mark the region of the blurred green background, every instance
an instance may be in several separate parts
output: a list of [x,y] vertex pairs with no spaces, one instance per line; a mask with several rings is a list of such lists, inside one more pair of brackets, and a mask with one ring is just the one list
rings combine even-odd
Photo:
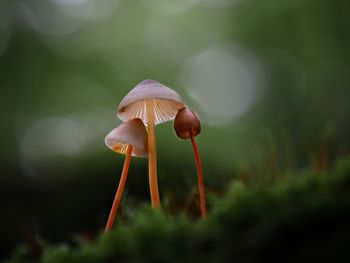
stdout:
[[[115,115],[117,105],[128,92],[143,79],[154,79],[176,90],[199,115],[202,121],[202,132],[198,137],[205,179],[209,195],[220,196],[225,192],[225,186],[233,180],[271,180],[282,171],[296,170],[308,166],[318,170],[326,170],[336,157],[349,155],[350,137],[350,64],[350,2],[345,0],[284,0],[139,0],[135,1],[117,0],[1,0],[0,5],[0,55],[1,153],[0,197],[1,213],[0,238],[1,256],[6,256],[18,243],[29,242],[37,235],[50,242],[66,240],[75,233],[92,236],[103,228],[114,194],[124,158],[110,151],[104,144],[105,135],[121,122]],[[177,140],[170,122],[157,126],[158,167],[160,191],[163,207],[171,214],[186,213],[197,217],[198,211],[189,204],[196,193],[196,178],[193,155],[190,142]],[[133,159],[122,206],[121,220],[125,220],[132,215],[140,204],[149,202],[146,159]],[[261,170],[268,177],[260,178]]]

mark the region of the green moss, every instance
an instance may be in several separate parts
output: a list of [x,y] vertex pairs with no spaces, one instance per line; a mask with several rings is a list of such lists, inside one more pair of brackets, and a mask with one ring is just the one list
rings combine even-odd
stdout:
[[[350,234],[350,188],[350,160],[346,159],[338,162],[335,168],[326,172],[318,172],[310,170],[286,174],[273,183],[261,182],[245,184],[236,181],[232,184],[224,197],[213,199],[209,216],[206,220],[192,221],[184,216],[172,218],[163,211],[153,211],[147,207],[141,209],[128,224],[119,224],[108,234],[101,233],[95,241],[91,242],[80,240],[76,246],[65,244],[45,246],[41,261],[46,263],[77,262],[211,262],[260,262],[266,260],[284,262],[320,262],[335,260],[347,254]],[[29,254],[21,247],[10,262],[25,262]]]

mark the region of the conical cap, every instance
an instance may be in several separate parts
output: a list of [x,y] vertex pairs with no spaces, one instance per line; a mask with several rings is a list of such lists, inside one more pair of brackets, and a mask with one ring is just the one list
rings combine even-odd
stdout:
[[140,118],[146,126],[148,122],[146,106],[146,100],[151,100],[152,101],[155,119],[155,124],[159,124],[174,119],[177,111],[185,106],[184,102],[180,95],[174,91],[164,85],[153,80],[145,80],[140,83],[127,94],[123,99],[119,105],[117,111],[117,115],[122,121],[127,121],[133,118]]
[[147,134],[146,129],[143,123],[140,119],[135,118],[127,122],[121,124],[116,128],[111,131],[105,138],[105,143],[108,147],[114,151],[122,154],[126,154],[128,146],[133,145],[132,156],[141,157],[145,157],[148,155],[147,148]]

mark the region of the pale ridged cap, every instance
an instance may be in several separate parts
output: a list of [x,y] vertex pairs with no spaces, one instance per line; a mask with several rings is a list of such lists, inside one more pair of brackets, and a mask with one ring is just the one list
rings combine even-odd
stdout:
[[128,145],[133,145],[132,156],[140,157],[145,157],[148,155],[147,148],[147,134],[146,129],[143,123],[140,119],[135,118],[130,120],[127,122],[121,124],[116,128],[111,131],[105,138],[105,143],[109,148],[118,153],[126,154]]
[[146,126],[148,122],[146,107],[146,100],[152,100],[153,108],[154,110],[155,124],[159,124],[174,119],[177,111],[185,106],[184,102],[180,95],[174,91],[167,87],[153,80],[145,80],[141,82],[126,95],[121,102],[118,107],[117,111],[117,115],[122,121],[127,121],[133,118],[140,118]]

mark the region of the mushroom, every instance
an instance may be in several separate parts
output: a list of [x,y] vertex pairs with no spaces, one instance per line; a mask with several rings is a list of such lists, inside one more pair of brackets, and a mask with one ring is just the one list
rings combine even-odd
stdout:
[[180,109],[176,115],[174,122],[174,128],[177,135],[180,139],[191,139],[192,144],[195,157],[196,167],[197,169],[198,183],[200,199],[200,204],[201,214],[203,218],[207,216],[206,200],[205,195],[204,184],[203,179],[201,162],[199,153],[195,138],[201,131],[201,126],[199,118],[197,114],[189,108],[185,107],[185,108]]
[[142,121],[137,118],[135,118],[123,123],[113,130],[107,135],[105,139],[105,143],[109,148],[118,153],[124,154],[126,155],[122,172],[120,180],[116,194],[109,215],[107,223],[105,227],[105,231],[111,231],[117,212],[118,207],[123,194],[124,188],[126,181],[131,160],[131,156],[142,157],[146,157],[148,153],[147,152],[147,134],[146,129]]
[[156,208],[160,207],[160,203],[158,186],[157,173],[156,137],[155,136],[155,125],[168,121],[173,120],[178,110],[184,107],[184,103],[183,100],[179,94],[165,86],[153,80],[144,80],[131,90],[123,99],[119,105],[117,111],[117,115],[122,121],[127,121],[133,118],[140,118],[148,128],[148,142],[149,164],[149,183],[152,207]]

